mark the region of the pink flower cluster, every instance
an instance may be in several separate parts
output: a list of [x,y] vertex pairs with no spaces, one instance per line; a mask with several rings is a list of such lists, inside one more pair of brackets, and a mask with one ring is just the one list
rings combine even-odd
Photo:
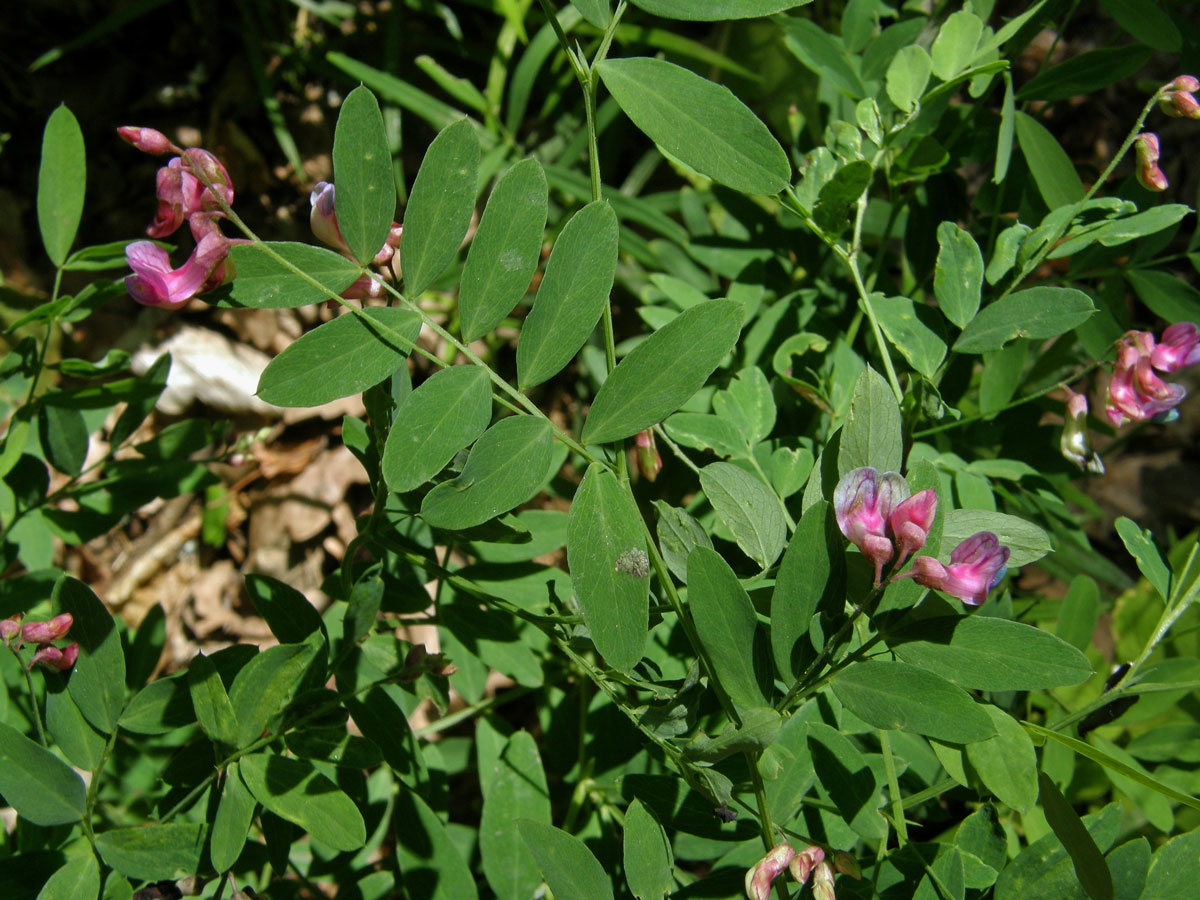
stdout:
[[[1200,120],[1200,103],[1194,94],[1200,89],[1200,80],[1190,75],[1181,75],[1160,89],[1158,104],[1161,111],[1172,118],[1187,118]],[[1153,133],[1142,133],[1134,141],[1137,163],[1136,176],[1140,184],[1149,191],[1162,192],[1169,186],[1168,180],[1158,165],[1161,149],[1159,137]]]
[[[894,568],[898,569],[910,555],[924,547],[935,518],[938,500],[935,491],[928,489],[911,496],[907,481],[895,471],[882,474],[872,467],[862,467],[846,473],[835,488],[834,509],[840,531],[875,565],[875,585],[880,586],[883,566],[893,557],[895,545],[901,551]],[[962,542],[952,553],[949,566],[927,556],[916,557],[911,570],[892,579],[913,578],[918,584],[954,596],[971,605],[979,605],[986,601],[988,593],[1004,577],[1010,553],[991,532],[980,532]]]
[[834,853],[832,862],[827,860],[824,850],[818,846],[809,846],[797,853],[787,842],[780,842],[766,856],[747,871],[745,878],[745,889],[748,900],[769,900],[772,884],[786,870],[801,887],[812,877],[813,881],[812,892],[815,900],[835,900],[834,886],[835,872],[848,875],[856,879],[861,879],[861,870],[856,860],[848,854],[840,851]]
[[185,221],[197,243],[187,262],[179,268],[173,268],[166,250],[149,241],[132,243],[126,249],[126,259],[134,273],[125,279],[127,292],[140,304],[177,310],[194,297],[218,287],[226,277],[225,264],[231,242],[220,231],[219,220],[225,217],[224,208],[232,204],[234,193],[229,173],[214,155],[203,149],[180,149],[160,132],[148,128],[124,127],[117,131],[123,139],[144,152],[154,155],[171,152],[179,154],[158,171],[156,178],[158,209],[154,220],[146,232],[151,238],[162,239],[175,233]]
[[1165,86],[1159,98],[1159,107],[1167,115],[1174,118],[1183,118],[1200,119],[1200,103],[1194,95],[1200,88],[1200,80],[1190,75],[1181,75]]
[[[310,227],[317,238],[349,258],[353,258],[340,230],[335,209],[335,191],[332,183],[322,181],[317,183],[310,195]],[[403,225],[393,222],[386,240],[371,262],[379,269],[379,274],[388,282],[399,276],[399,261],[395,254],[400,245]],[[383,283],[365,273],[340,295],[346,299],[380,298],[384,292]]]
[[1166,420],[1187,394],[1181,385],[1164,382],[1158,373],[1170,374],[1200,362],[1200,334],[1195,323],[1181,322],[1167,327],[1158,342],[1150,332],[1130,331],[1117,343],[1117,359],[1109,386],[1106,416],[1116,428],[1128,421]]
[[0,621],[0,640],[15,651],[19,651],[23,642],[38,646],[28,666],[39,665],[52,671],[65,672],[71,669],[77,659],[79,650],[78,644],[73,643],[62,649],[54,646],[53,642],[65,637],[73,625],[73,616],[69,613],[63,613],[46,622],[31,622],[21,626],[19,615]]
[[834,507],[839,529],[875,566],[875,586],[880,584],[884,564],[891,560],[897,547],[901,550],[896,565],[900,566],[909,555],[923,548],[929,530],[936,515],[937,497],[933,490],[924,490],[913,496],[905,479],[895,471],[881,474],[871,466],[852,470],[842,477],[835,490]]

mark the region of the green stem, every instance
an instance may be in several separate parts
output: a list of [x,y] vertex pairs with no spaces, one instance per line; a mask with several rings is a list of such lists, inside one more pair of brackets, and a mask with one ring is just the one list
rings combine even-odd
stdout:
[[660,424],[654,426],[653,430],[663,441],[676,457],[680,459],[695,474],[699,476],[700,472],[700,468],[686,455],[666,433],[662,425]]
[[92,823],[92,818],[98,796],[101,775],[110,757],[115,744],[118,729],[114,729],[109,735],[100,759],[92,772],[85,800],[85,812],[83,820],[84,831],[94,848],[94,833]]
[[893,825],[897,835],[898,845],[902,848],[907,842],[908,838],[906,824],[898,782],[895,764],[890,744],[890,736],[888,730],[880,729],[879,734],[886,778],[888,786],[892,809]]

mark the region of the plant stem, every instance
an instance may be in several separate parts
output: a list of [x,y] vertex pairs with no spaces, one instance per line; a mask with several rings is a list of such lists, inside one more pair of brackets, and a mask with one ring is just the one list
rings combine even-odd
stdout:
[[899,847],[904,847],[908,839],[906,823],[903,810],[901,794],[899,788],[895,764],[890,743],[890,735],[886,729],[880,729],[879,734],[886,778],[892,805],[893,826],[896,832]]

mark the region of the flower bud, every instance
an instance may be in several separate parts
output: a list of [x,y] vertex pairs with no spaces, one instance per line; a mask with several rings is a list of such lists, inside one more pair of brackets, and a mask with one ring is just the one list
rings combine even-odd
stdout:
[[162,133],[154,129],[125,126],[117,129],[119,136],[125,141],[141,151],[151,155],[161,155],[172,151],[179,152],[169,139]]
[[640,473],[648,482],[654,482],[662,468],[662,460],[657,450],[655,440],[652,431],[645,430],[638,433],[635,438],[637,460]]
[[814,867],[823,861],[825,857],[824,851],[818,846],[810,846],[799,852],[789,865],[790,874],[801,886],[806,883]]
[[910,490],[905,480],[898,473],[890,472],[882,475],[873,467],[861,467],[846,473],[835,488],[834,509],[840,531],[875,565],[875,586],[880,584],[883,565],[893,557],[893,545],[887,534],[888,521],[894,509],[909,496]]
[[1171,374],[1181,369],[1200,363],[1200,329],[1192,322],[1178,322],[1166,328],[1161,339],[1151,351],[1151,360],[1153,367],[1165,373]]
[[1150,133],[1143,133],[1134,140],[1137,160],[1137,180],[1145,189],[1156,192],[1163,192],[1169,185],[1166,177],[1157,164],[1160,157],[1160,143],[1157,135]]
[[310,195],[311,210],[310,215],[310,227],[316,237],[324,243],[338,250],[347,251],[348,247],[340,231],[334,206],[335,190],[332,183],[322,181],[317,183]]
[[764,858],[747,872],[745,883],[746,893],[749,900],[769,900],[772,883],[789,865],[796,856],[795,850],[785,841],[774,847]]
[[910,554],[917,552],[924,547],[936,515],[938,500],[935,490],[926,489],[901,502],[893,511],[888,521],[888,528],[900,553],[896,563],[897,568],[901,566]]
[[834,853],[833,863],[838,873],[854,878],[856,880],[861,880],[862,876],[861,868],[856,858],[843,851],[838,851]]
[[1092,447],[1086,422],[1088,413],[1088,402],[1085,396],[1067,389],[1069,398],[1067,404],[1063,431],[1060,441],[1060,451],[1065,458],[1072,462],[1082,470],[1102,475],[1105,470],[1103,462]]
[[30,668],[36,665],[51,671],[62,673],[72,669],[78,655],[78,644],[72,644],[62,650],[50,645],[40,647],[34,655],[29,664]]
[[48,644],[65,636],[73,625],[73,616],[69,613],[63,613],[46,622],[27,623],[22,630],[22,637],[25,642],[33,644]]
[[1193,92],[1200,91],[1200,79],[1190,75],[1181,75],[1176,77],[1173,81],[1164,86],[1164,90],[1171,90],[1189,92]]
[[995,534],[981,531],[959,544],[952,552],[949,565],[944,565],[932,557],[918,557],[909,572],[896,576],[897,580],[911,577],[919,584],[957,598],[970,605],[981,605],[986,601],[989,591],[1004,578],[1010,553],[1009,548],[1000,544]]
[[9,645],[13,638],[17,637],[21,632],[20,617],[15,615],[7,619],[0,620],[0,639],[5,645]]
[[1173,91],[1161,95],[1158,102],[1161,111],[1173,118],[1200,119],[1200,103],[1193,94],[1182,91]]
[[814,868],[812,891],[814,900],[835,900],[834,881],[835,876],[833,868],[828,861],[823,861]]

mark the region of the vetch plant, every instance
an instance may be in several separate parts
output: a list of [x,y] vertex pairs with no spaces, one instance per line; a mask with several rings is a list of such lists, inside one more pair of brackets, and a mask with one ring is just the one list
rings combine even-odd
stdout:
[[[115,528],[153,497],[207,492],[237,443],[215,428],[179,448],[132,440],[163,387],[170,359],[136,379],[117,361],[51,361],[51,338],[92,309],[87,293],[53,296],[21,321],[33,331],[0,364],[20,393],[0,449],[7,591],[0,633],[14,655],[24,638],[46,671],[0,666],[0,793],[17,816],[0,858],[41,874],[32,897],[130,898],[135,888],[169,880],[210,899],[251,886],[259,895],[590,900],[794,896],[841,897],[1162,897],[1198,876],[1193,762],[1198,558],[1195,535],[1174,532],[1166,552],[1130,518],[1102,530],[1079,470],[1104,471],[1087,437],[1085,388],[1115,356],[1106,419],[1153,438],[1184,392],[1162,378],[1198,362],[1200,298],[1177,274],[1198,243],[1180,227],[1194,211],[1173,201],[1146,120],[1156,109],[1187,110],[1185,77],[1154,91],[1087,189],[1056,135],[1055,105],[1133,75],[1139,44],[1088,51],[1027,78],[1011,66],[1040,30],[1072,16],[1042,0],[1003,21],[989,3],[952,4],[930,16],[920,4],[548,0],[505,12],[483,89],[452,73],[452,57],[420,62],[442,98],[333,49],[324,62],[356,83],[339,105],[329,181],[310,192],[312,244],[264,239],[238,213],[225,165],[148,127],[120,130],[138,150],[176,155],[158,174],[157,240],[188,226],[197,248],[178,270],[156,242],[71,251],[82,202],[83,134],[64,107],[48,123],[38,204],[45,249],[60,278],[95,258],[130,262],[124,287],[135,301],[179,311],[201,294],[230,314],[310,307],[312,327],[266,366],[257,394],[277,407],[312,407],[361,394],[364,413],[337,423],[365,483],[349,545],[323,575],[324,609],[282,580],[245,570],[245,592],[275,640],[198,653],[183,670],[155,674],[166,638],[150,618],[131,630],[55,554]],[[1167,41],[1180,17],[1154,4],[1155,30],[1112,12],[1141,41]],[[1069,414],[1062,435],[1042,423],[1066,388]],[[119,282],[95,282],[106,303],[128,303]]]

